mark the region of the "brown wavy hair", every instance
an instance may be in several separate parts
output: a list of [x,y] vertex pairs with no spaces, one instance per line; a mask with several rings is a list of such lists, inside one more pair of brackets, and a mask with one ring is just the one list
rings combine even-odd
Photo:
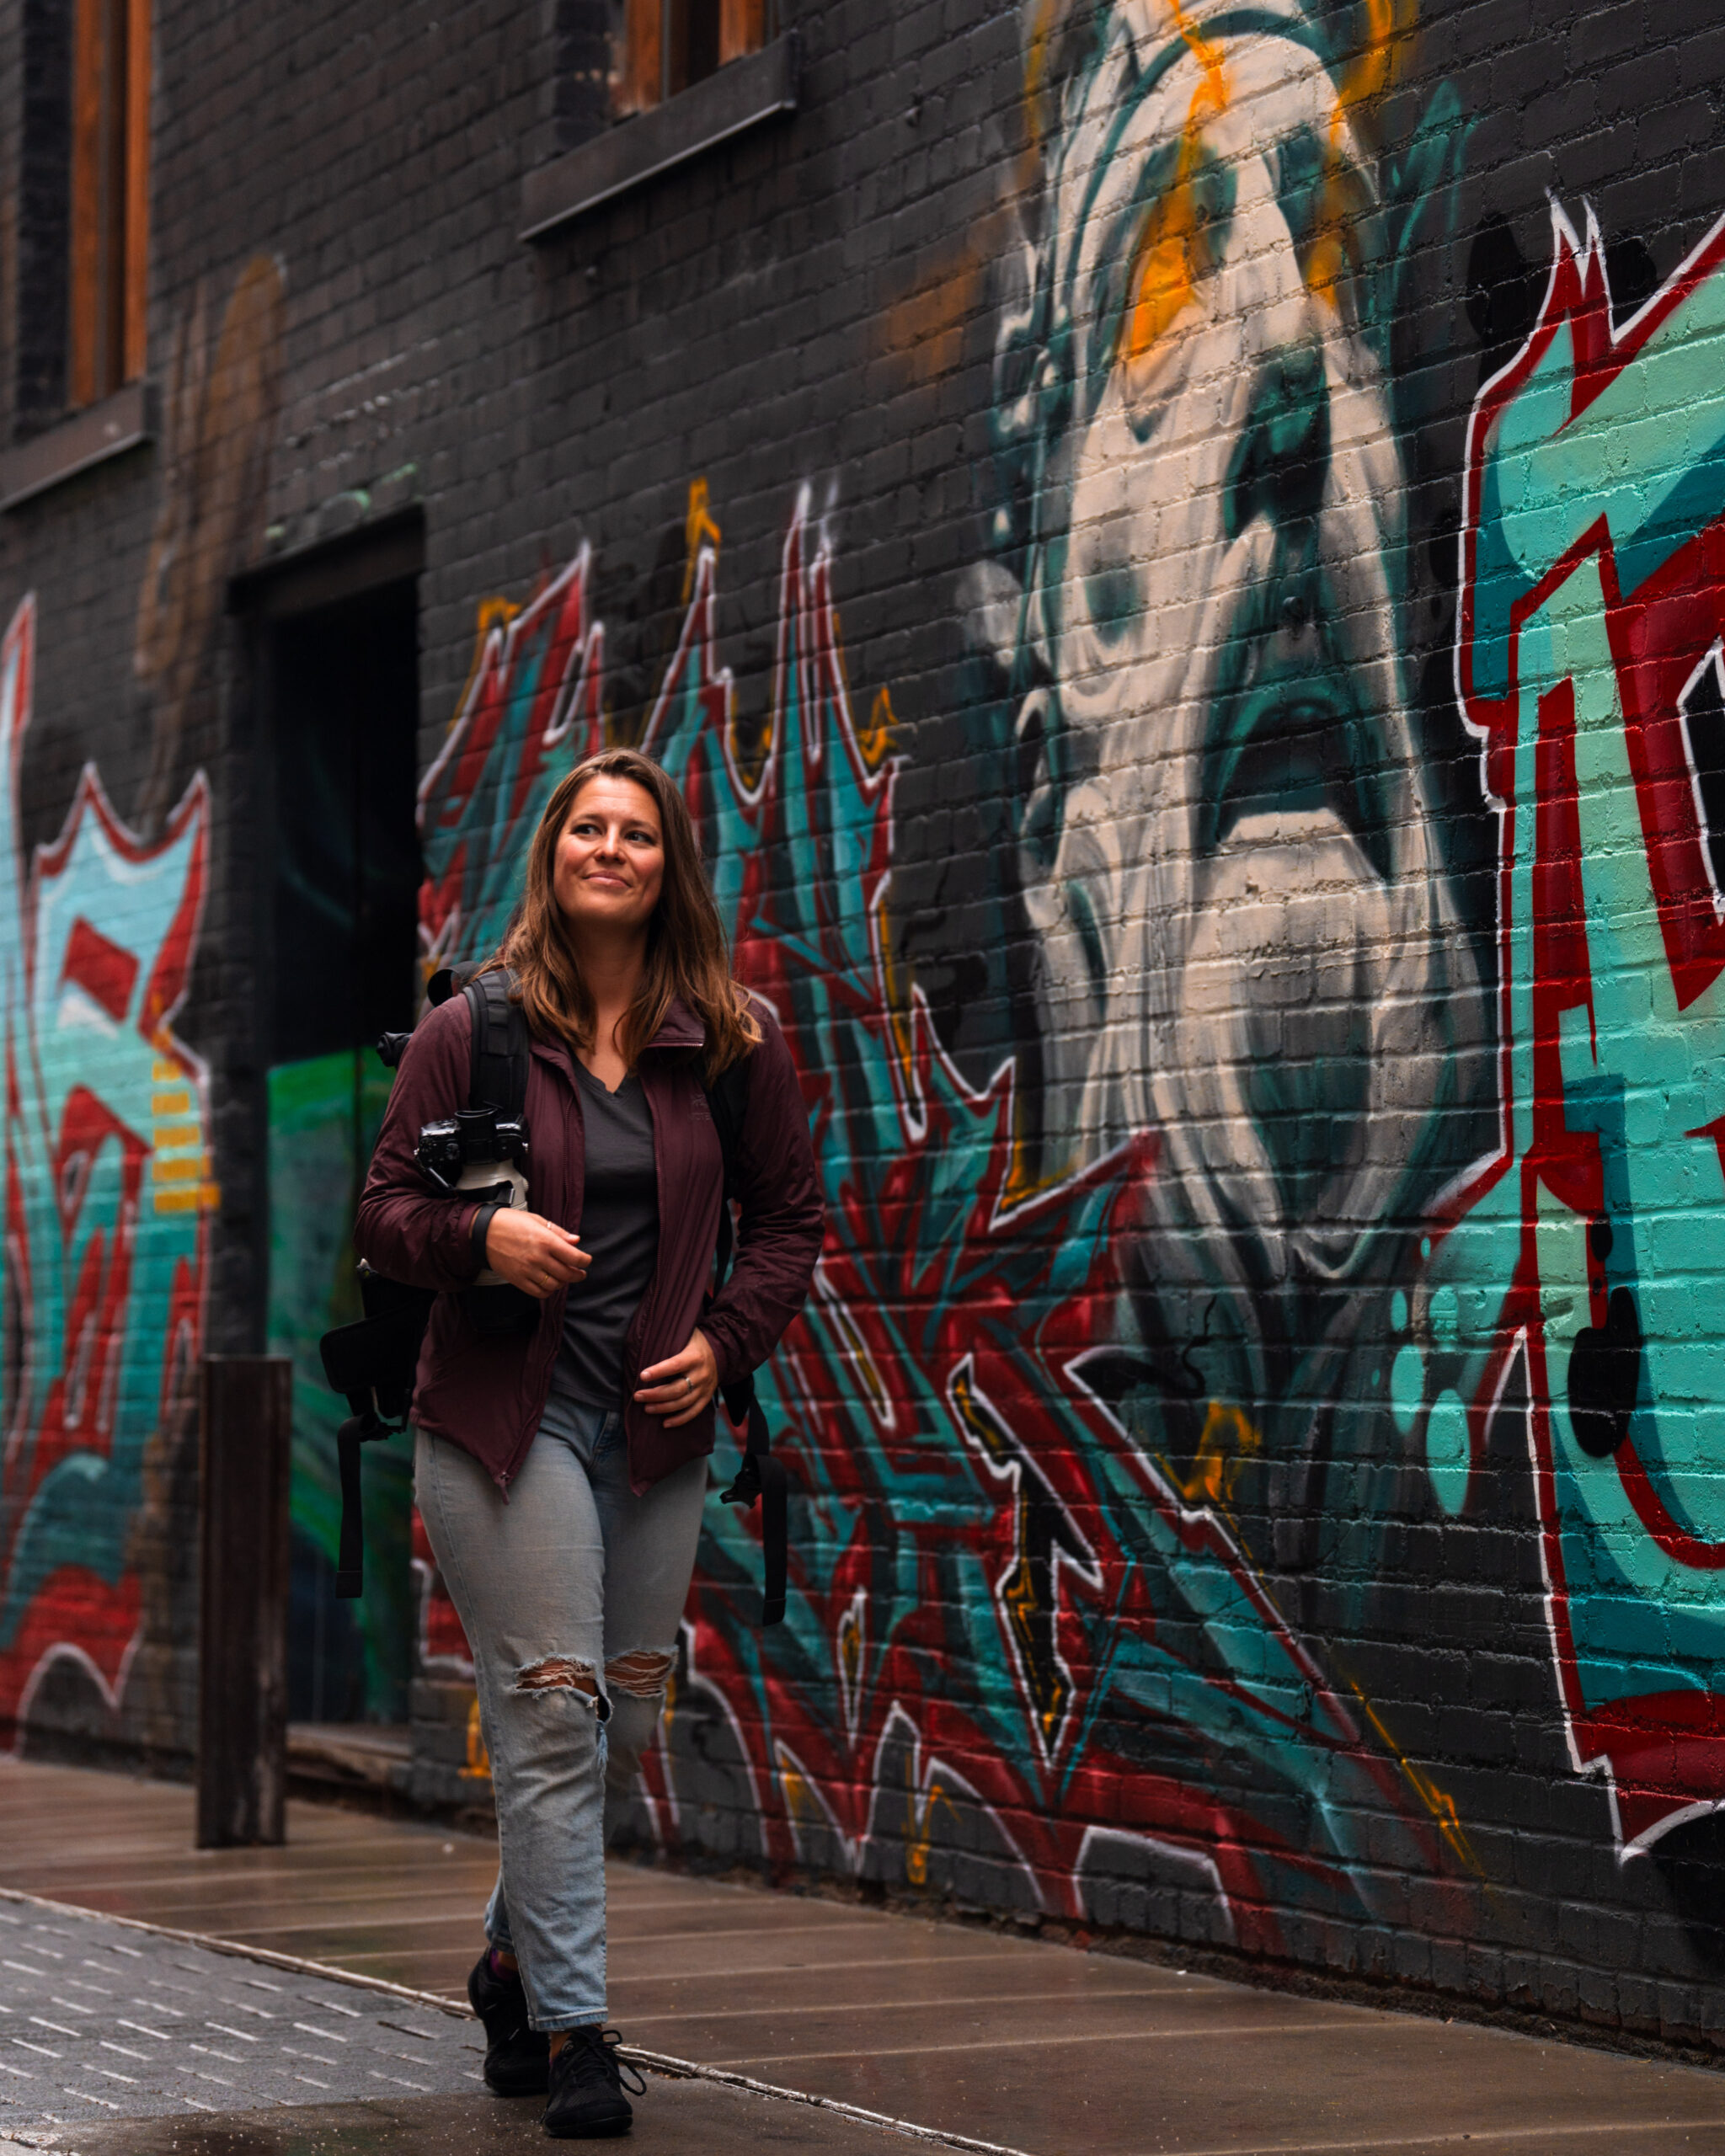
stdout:
[[745,992],[734,977],[723,925],[705,877],[695,828],[681,792],[660,765],[635,750],[615,747],[588,757],[562,779],[548,802],[529,847],[524,892],[501,947],[487,968],[506,964],[516,976],[516,995],[533,1034],[592,1049],[596,1010],[571,948],[554,893],[555,853],[578,797],[589,782],[604,776],[630,781],[650,794],[659,812],[665,863],[660,899],[649,922],[646,961],[640,991],[618,1025],[617,1046],[632,1070],[663,1023],[674,996],[699,1016],[706,1032],[702,1075],[708,1081],[750,1053],[762,1037]]

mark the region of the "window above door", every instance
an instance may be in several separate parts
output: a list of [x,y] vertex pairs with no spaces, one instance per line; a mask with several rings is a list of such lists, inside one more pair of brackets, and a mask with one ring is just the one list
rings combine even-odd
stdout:
[[21,149],[16,408],[19,432],[26,434],[99,403],[143,376],[146,354],[151,45],[151,0],[24,0],[24,92]]
[[772,0],[625,0],[611,77],[612,115],[621,119],[648,110],[716,73],[721,67],[764,48],[772,35]]
[[147,442],[154,426],[146,371],[152,24],[151,0],[21,0],[22,123],[17,136],[16,248],[10,445],[0,451],[0,510],[10,510],[72,477]]
[[569,42],[578,65],[563,68],[563,85],[573,92],[563,115],[574,146],[524,175],[521,238],[538,242],[617,196],[798,107],[797,61],[793,33],[777,31],[775,0],[617,0],[607,38]]

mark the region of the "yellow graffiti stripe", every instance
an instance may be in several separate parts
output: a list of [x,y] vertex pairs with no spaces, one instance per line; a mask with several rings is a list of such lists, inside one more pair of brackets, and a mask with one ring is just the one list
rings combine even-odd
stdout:
[[1393,1758],[1402,1775],[1434,1820],[1442,1837],[1465,1866],[1480,1877],[1485,1877],[1485,1868],[1473,1851],[1453,1798],[1407,1758],[1358,1684],[1349,1678],[1348,1682],[1372,1728]]
[[190,1094],[182,1092],[174,1095],[157,1095],[152,1104],[158,1113],[166,1113],[174,1118],[156,1123],[149,1178],[152,1185],[152,1209],[159,1215],[214,1209],[220,1203],[219,1187],[211,1177],[210,1160],[200,1121],[185,1113],[194,1107]]
[[153,1194],[152,1209],[157,1214],[167,1214],[215,1211],[220,1206],[220,1186],[213,1182],[205,1182],[195,1187],[159,1190]]
[[159,1027],[152,1036],[152,1152],[151,1171],[152,1211],[160,1215],[215,1210],[220,1204],[220,1188],[211,1175],[200,1105],[185,1063],[168,1052],[170,1037]]

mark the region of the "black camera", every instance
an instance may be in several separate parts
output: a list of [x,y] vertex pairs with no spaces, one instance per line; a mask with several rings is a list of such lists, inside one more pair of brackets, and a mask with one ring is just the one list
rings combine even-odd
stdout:
[[416,1150],[419,1164],[430,1182],[444,1193],[453,1194],[461,1185],[464,1171],[471,1166],[496,1166],[506,1161],[525,1172],[529,1152],[526,1129],[521,1123],[501,1116],[494,1106],[458,1110],[453,1118],[426,1123],[421,1128]]
[[[459,1110],[452,1117],[422,1125],[415,1153],[422,1171],[433,1187],[447,1195],[462,1195],[482,1206],[525,1203],[525,1181],[511,1180],[510,1171],[525,1179],[529,1149],[526,1125],[490,1105]],[[540,1310],[535,1299],[486,1270],[476,1283],[462,1292],[462,1305],[477,1333],[489,1337],[527,1334],[537,1327]]]

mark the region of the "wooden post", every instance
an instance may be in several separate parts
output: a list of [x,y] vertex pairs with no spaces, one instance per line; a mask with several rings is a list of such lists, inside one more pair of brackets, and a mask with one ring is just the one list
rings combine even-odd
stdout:
[[201,1369],[202,1476],[200,1515],[200,1590],[196,1846],[202,1848],[284,1842],[286,1749],[286,1650],[290,1570],[290,1469],[292,1364],[286,1357],[206,1357]]

